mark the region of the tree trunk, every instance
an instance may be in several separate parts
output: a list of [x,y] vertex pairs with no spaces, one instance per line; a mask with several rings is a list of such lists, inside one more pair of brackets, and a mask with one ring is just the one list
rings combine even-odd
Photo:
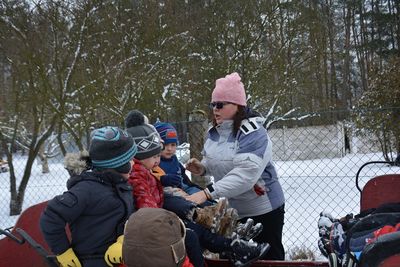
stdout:
[[62,123],[60,121],[58,124],[57,136],[57,140],[61,151],[63,156],[65,156],[67,152],[66,151],[65,147],[63,143],[62,136],[62,131],[63,131],[62,127]]
[[43,174],[48,173],[50,173],[49,165],[48,163],[48,159],[45,155],[42,161],[42,172]]
[[349,4],[343,6],[344,21],[345,29],[345,41],[344,45],[345,53],[344,63],[343,70],[344,68],[343,75],[343,84],[344,96],[344,100],[348,102],[344,103],[345,107],[350,108],[354,105],[352,100],[353,96],[351,90],[351,73],[350,75],[351,65],[350,55],[351,41],[350,42],[351,34],[351,28],[352,10]]
[[[362,88],[362,92],[365,92],[368,88],[368,53],[364,46],[366,43],[367,38],[366,35],[366,27],[364,21],[364,13],[363,2],[359,3],[359,7],[358,11],[360,15],[359,16],[359,20],[360,34],[359,32],[360,39],[355,41],[358,45],[358,52],[359,57],[358,60],[360,67],[360,72]],[[356,25],[354,22],[354,27],[356,27]]]
[[18,196],[16,184],[15,167],[14,169],[13,158],[13,153],[12,149],[6,149],[6,147],[5,142],[3,146],[6,152],[9,169],[10,179],[10,216],[16,215],[20,214],[22,207],[22,201]]
[[42,144],[39,150],[38,156],[41,162],[42,168],[42,173],[48,173],[50,172],[49,168],[47,155],[45,153],[44,144]]
[[23,199],[23,195],[22,197],[18,194],[13,194],[11,195],[10,204],[10,216],[13,216],[18,215],[21,213],[22,209]]
[[8,164],[9,168],[10,186],[10,216],[16,215],[20,214],[22,207],[22,201],[18,197],[16,182],[15,170],[12,157],[12,151],[6,150]]
[[395,15],[395,21],[394,25],[397,25],[395,30],[396,34],[397,44],[397,55],[400,56],[400,48],[399,50],[400,42],[400,25],[399,27],[400,19],[400,1],[394,1],[394,4],[396,11],[394,11]]

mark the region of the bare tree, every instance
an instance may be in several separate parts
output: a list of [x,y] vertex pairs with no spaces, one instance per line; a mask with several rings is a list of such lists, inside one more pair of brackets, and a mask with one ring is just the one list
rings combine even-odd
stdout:
[[[1,39],[1,45],[4,49],[11,71],[11,81],[9,85],[10,99],[5,115],[0,136],[3,148],[6,152],[10,168],[10,190],[11,194],[10,215],[20,214],[25,192],[30,176],[33,162],[43,149],[46,141],[55,130],[57,125],[64,120],[69,101],[73,98],[71,94],[75,82],[74,80],[80,60],[87,20],[96,9],[92,6],[86,5],[80,6],[66,3],[64,7],[57,2],[47,1],[32,7],[26,4],[15,9],[15,4],[4,5],[5,11],[0,17],[0,21],[3,23],[6,37]],[[23,176],[17,179],[14,169],[13,154],[17,148],[23,146],[27,147],[28,155]],[[81,12],[70,12],[74,8]],[[69,15],[63,16],[59,13],[64,12]],[[21,182],[17,188],[17,181]]]

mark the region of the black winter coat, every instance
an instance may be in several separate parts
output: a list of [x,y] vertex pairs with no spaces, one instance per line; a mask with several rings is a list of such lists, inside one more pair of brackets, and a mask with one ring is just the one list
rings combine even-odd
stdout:
[[[67,183],[68,191],[52,199],[43,213],[40,220],[41,229],[45,239],[53,253],[57,255],[62,253],[71,247],[82,263],[87,259],[97,258],[97,263],[84,264],[84,266],[106,266],[103,259],[104,254],[108,247],[115,242],[118,236],[123,234],[124,224],[134,210],[132,194],[132,188],[120,174],[110,171],[102,173],[98,173],[87,171],[79,175],[71,177]],[[65,226],[68,222],[71,232],[71,243],[68,239],[65,230]]]

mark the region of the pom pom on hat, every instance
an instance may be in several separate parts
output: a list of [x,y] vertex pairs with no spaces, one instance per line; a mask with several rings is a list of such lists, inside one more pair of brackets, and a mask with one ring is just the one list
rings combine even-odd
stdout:
[[125,128],[128,128],[136,126],[145,124],[145,117],[143,113],[138,110],[134,110],[130,111],[125,119]]
[[246,96],[243,83],[241,82],[241,78],[237,72],[227,75],[223,78],[217,79],[215,88],[212,93],[212,102],[228,102],[239,105],[243,106],[247,106],[246,100]]

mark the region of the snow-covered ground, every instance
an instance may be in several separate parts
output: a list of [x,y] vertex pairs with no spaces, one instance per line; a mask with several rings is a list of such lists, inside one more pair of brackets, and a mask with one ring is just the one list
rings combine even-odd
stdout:
[[[359,193],[355,186],[355,175],[360,166],[364,163],[373,160],[382,160],[381,154],[350,154],[343,158],[310,160],[302,161],[278,161],[276,164],[286,197],[286,208],[284,232],[284,244],[287,250],[297,247],[304,246],[313,250],[318,255],[317,241],[318,237],[317,222],[320,212],[324,210],[330,212],[336,217],[341,217],[349,213],[357,214],[359,210]],[[50,164],[51,173],[41,174],[41,166],[35,163],[32,170],[32,174],[26,191],[23,209],[48,199],[66,190],[67,172],[60,163]],[[17,216],[9,216],[9,202],[10,198],[9,187],[9,173],[0,173],[0,221],[0,228],[4,229],[13,225],[17,221]],[[361,186],[368,179],[377,175],[387,173],[400,173],[400,169],[396,167],[378,166],[373,166],[365,169],[361,174]],[[17,168],[17,176],[21,178],[22,174],[25,158],[16,156],[15,161]]]

